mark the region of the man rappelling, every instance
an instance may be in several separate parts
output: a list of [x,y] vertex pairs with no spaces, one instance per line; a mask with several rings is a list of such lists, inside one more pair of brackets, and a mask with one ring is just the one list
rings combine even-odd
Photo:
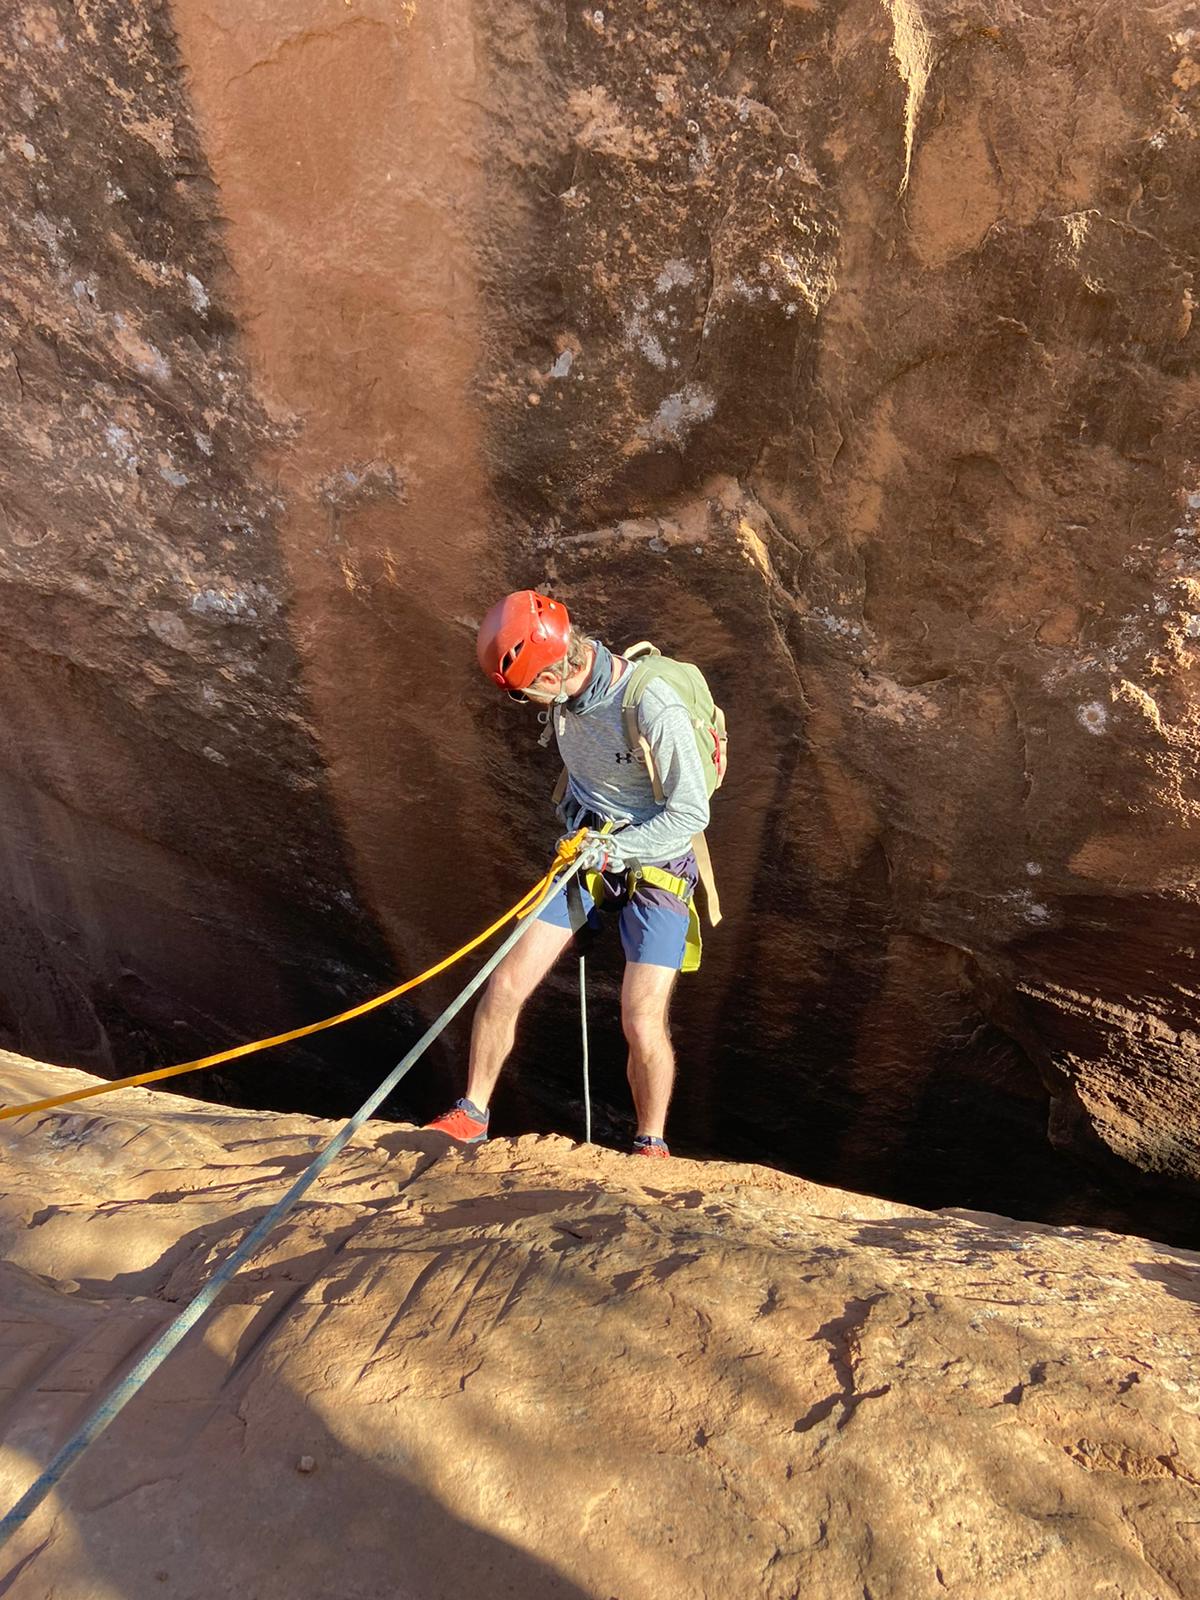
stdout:
[[484,673],[515,700],[540,706],[565,767],[554,797],[561,820],[571,834],[585,827],[586,887],[569,886],[544,905],[534,926],[497,967],[474,1012],[466,1093],[451,1110],[427,1125],[466,1145],[487,1139],[490,1101],[502,1067],[511,1051],[520,1010],[584,923],[598,928],[602,910],[616,912],[626,964],[621,993],[621,1021],[628,1048],[628,1074],[637,1120],[633,1154],[666,1158],[665,1124],[676,1070],[667,1014],[677,974],[699,966],[699,917],[693,901],[698,882],[704,881],[711,923],[720,917],[704,838],[710,797],[725,775],[725,721],[697,667],[663,657],[648,644],[633,646],[621,656],[574,629],[564,604],[530,589],[507,595],[487,612],[477,635],[477,655]]

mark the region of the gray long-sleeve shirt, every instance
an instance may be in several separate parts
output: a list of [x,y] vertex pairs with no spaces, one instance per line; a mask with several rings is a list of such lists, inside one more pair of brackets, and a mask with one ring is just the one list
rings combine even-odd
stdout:
[[627,673],[584,712],[574,710],[571,703],[553,708],[553,722],[559,751],[569,775],[567,800],[614,821],[620,829],[620,852],[624,860],[656,865],[688,853],[693,836],[707,828],[710,812],[704,772],[688,711],[674,688],[659,678],[648,681],[637,706],[638,724],[652,749],[665,801],[655,801],[653,787],[640,749],[629,750],[620,703],[627,681]]

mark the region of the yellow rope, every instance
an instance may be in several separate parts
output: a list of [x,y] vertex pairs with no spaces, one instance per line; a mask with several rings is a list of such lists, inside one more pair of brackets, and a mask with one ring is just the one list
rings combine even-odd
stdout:
[[464,946],[418,976],[350,1009],[312,1024],[185,1063],[130,1076],[26,1104],[0,1108],[0,1121],[45,1110],[119,1089],[141,1086],[177,1075],[201,1070],[305,1037],[367,1014],[433,978],[470,953],[511,920],[532,914],[547,896],[558,871],[573,860],[578,851],[586,829],[561,843],[551,867],[543,878],[505,914]]

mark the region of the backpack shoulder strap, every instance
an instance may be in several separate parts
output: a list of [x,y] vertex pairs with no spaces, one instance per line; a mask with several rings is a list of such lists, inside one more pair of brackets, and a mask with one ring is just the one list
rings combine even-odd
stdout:
[[631,750],[640,751],[653,787],[655,799],[660,804],[664,801],[665,795],[650,746],[639,725],[637,710],[646,682],[655,675],[657,661],[662,655],[654,646],[644,641],[624,653],[627,659],[635,658],[636,662],[631,668],[621,701],[623,725],[627,744]]

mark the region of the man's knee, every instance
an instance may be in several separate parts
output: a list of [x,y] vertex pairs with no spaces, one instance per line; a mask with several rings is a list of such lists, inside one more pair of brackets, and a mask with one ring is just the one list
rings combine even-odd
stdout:
[[622,1025],[625,1038],[631,1049],[642,1051],[656,1047],[667,1041],[669,1037],[665,1004],[660,1000],[627,1002],[622,1008]]
[[522,983],[516,975],[499,968],[492,976],[484,992],[482,1007],[493,1014],[516,1015],[521,1010],[530,992],[527,984]]
[[543,973],[524,962],[503,962],[492,975],[485,991],[485,1003],[490,1010],[511,1015],[518,1013],[540,983]]

